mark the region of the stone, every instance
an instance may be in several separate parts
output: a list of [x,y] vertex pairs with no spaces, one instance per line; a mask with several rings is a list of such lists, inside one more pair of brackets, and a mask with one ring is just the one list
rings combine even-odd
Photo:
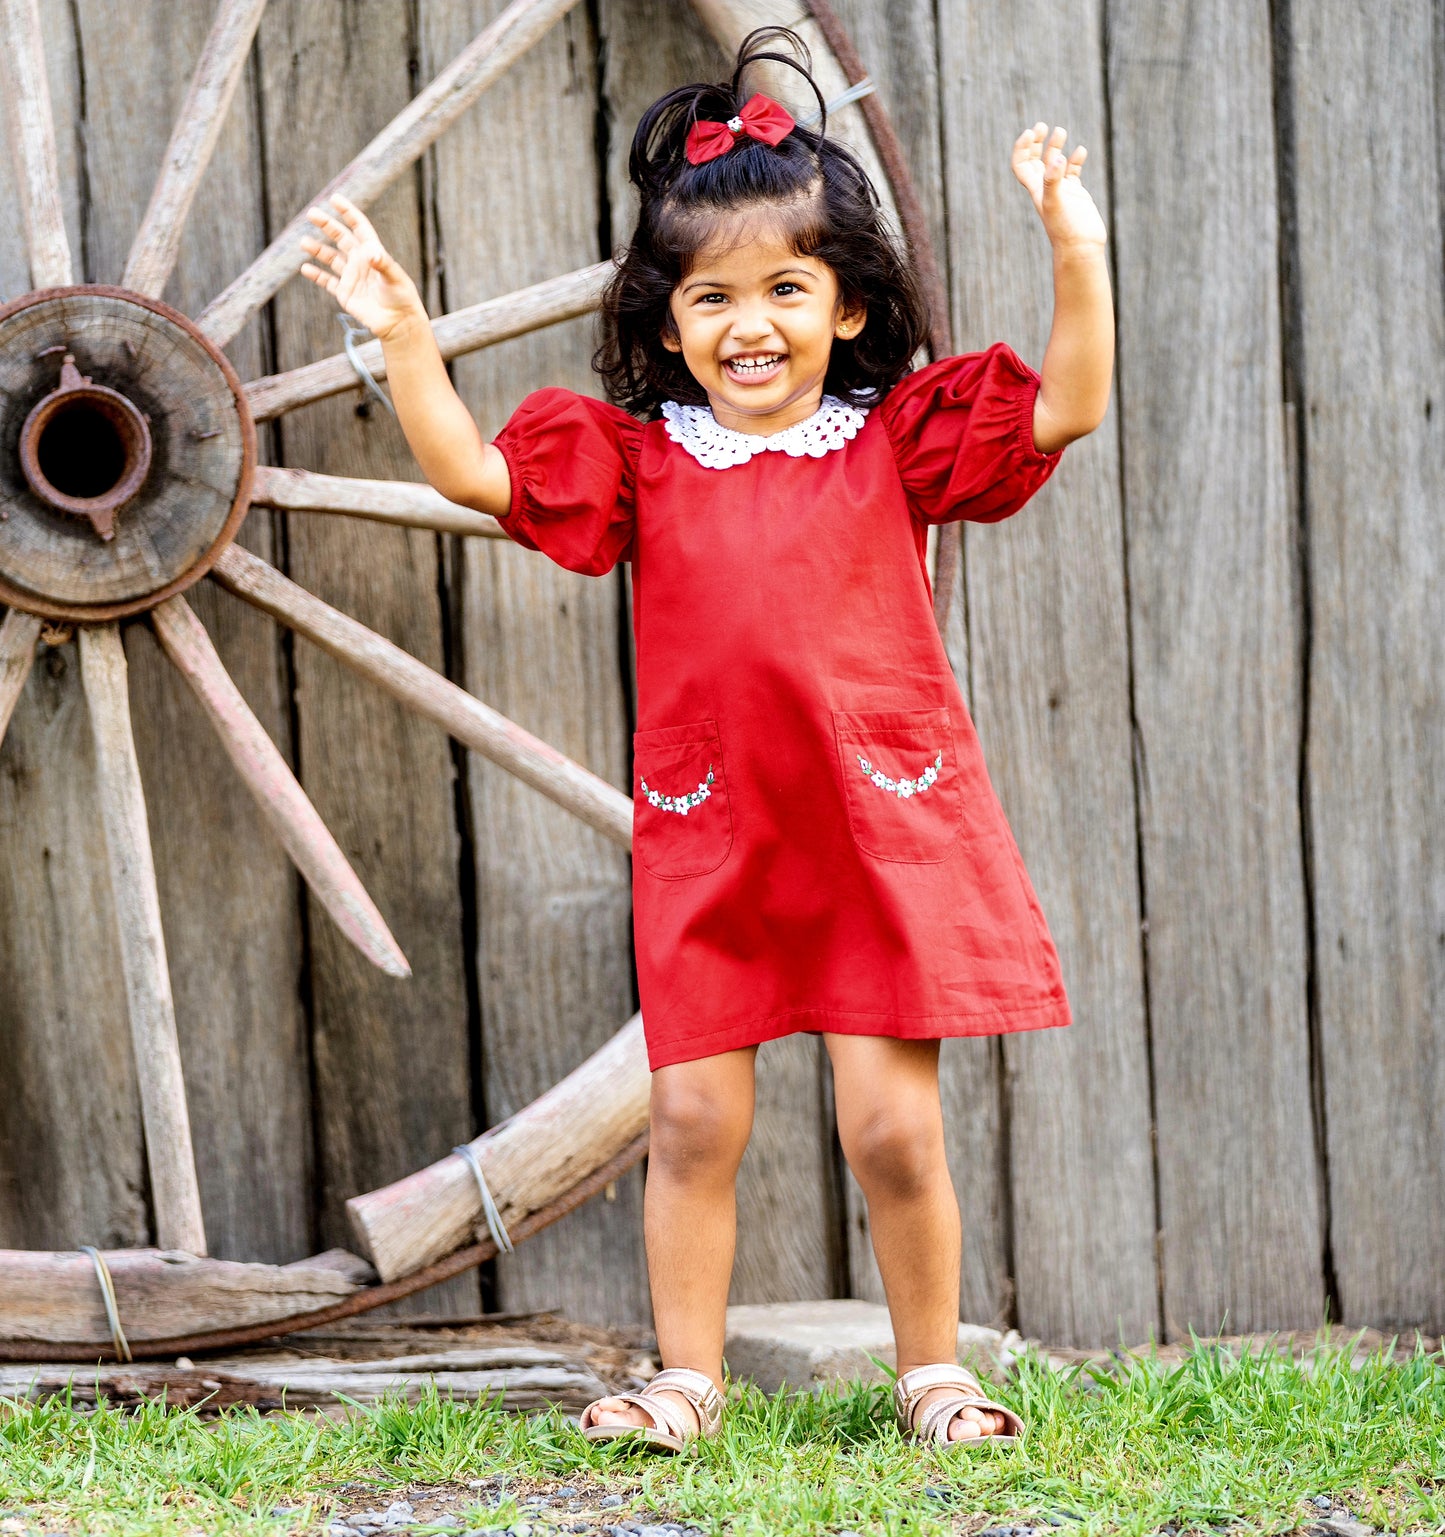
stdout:
[[[728,1308],[725,1353],[728,1369],[734,1378],[751,1378],[762,1391],[772,1393],[783,1387],[806,1389],[852,1381],[886,1382],[888,1376],[870,1359],[875,1356],[893,1366],[896,1360],[887,1306],[851,1299],[828,1300],[735,1306]],[[958,1358],[978,1374],[1008,1369],[1023,1345],[1021,1336],[976,1325],[959,1324]]]
[[1339,1516],[1319,1520],[1312,1529],[1326,1537],[1374,1537],[1375,1530],[1372,1526],[1346,1516]]
[[575,1499],[580,1497],[580,1492],[575,1488],[568,1486],[564,1486],[554,1490],[554,1498],[559,1499]]
[[601,1498],[598,1503],[600,1508],[617,1508],[625,1504],[625,1497],[616,1493],[609,1493]]
[[395,1526],[407,1524],[413,1521],[414,1515],[414,1506],[408,1501],[397,1501],[392,1503],[382,1517],[383,1524],[387,1526]]

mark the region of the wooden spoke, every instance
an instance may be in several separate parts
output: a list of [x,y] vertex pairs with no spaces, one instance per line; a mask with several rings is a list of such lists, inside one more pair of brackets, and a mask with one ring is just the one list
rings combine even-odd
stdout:
[[10,609],[0,624],[0,743],[2,743],[12,715],[30,672],[42,623],[39,618],[19,610]]
[[72,282],[72,261],[65,227],[57,168],[58,160],[51,102],[45,64],[38,0],[0,0],[0,65],[7,77],[8,126],[26,233],[32,287],[66,286]]
[[250,503],[296,511],[336,513],[379,522],[457,534],[506,538],[505,532],[496,518],[447,500],[426,483],[341,477],[300,470],[265,466],[257,468]]
[[[512,0],[511,4],[377,135],[375,139],[312,200],[321,204],[338,191],[362,207],[370,203],[465,111],[501,74],[567,12],[578,0]],[[286,226],[261,256],[200,314],[197,324],[219,345],[224,346],[299,267],[298,238],[312,228],[303,211]]]
[[183,598],[177,595],[152,610],[152,622],[163,649],[198,697],[230,758],[307,884],[349,940],[375,965],[392,977],[410,977],[410,966],[354,870],[282,756],[228,674],[205,629]]
[[[581,1065],[526,1108],[471,1143],[506,1223],[525,1216],[549,1200],[549,1192],[566,1188],[646,1128],[650,1082],[641,1016],[637,1016]],[[348,1217],[359,1244],[385,1282],[417,1270],[466,1243],[481,1221],[482,1202],[471,1166],[454,1154],[387,1187],[347,1201]]]
[[121,286],[159,298],[173,268],[189,211],[218,139],[267,0],[220,0],[213,25],[193,74],[186,98],[181,108],[150,201],[127,259]]
[[386,639],[302,589],[269,564],[235,544],[222,553],[211,573],[229,590],[272,615],[387,691],[410,709],[441,724],[455,738],[515,774],[618,844],[631,847],[632,802],[620,791],[440,675]]
[[[450,359],[596,310],[604,287],[615,271],[614,263],[604,262],[441,316],[431,325],[444,359]],[[269,420],[295,408],[363,385],[346,354],[341,353],[281,374],[262,377],[244,387],[254,420]],[[360,359],[377,379],[386,377],[381,343],[373,341],[358,348]]]
[[91,719],[96,758],[96,778],[118,928],[155,1213],[157,1240],[161,1247],[204,1256],[206,1247],[146,807],[131,725],[125,656],[118,626],[112,623],[79,630],[82,680]]

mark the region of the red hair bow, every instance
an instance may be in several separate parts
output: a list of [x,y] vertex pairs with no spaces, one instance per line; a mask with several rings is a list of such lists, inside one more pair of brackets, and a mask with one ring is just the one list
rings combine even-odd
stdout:
[[795,121],[786,109],[761,93],[753,95],[736,116],[726,122],[703,120],[695,122],[689,130],[685,148],[686,159],[693,165],[699,165],[728,153],[744,135],[775,146],[795,127]]

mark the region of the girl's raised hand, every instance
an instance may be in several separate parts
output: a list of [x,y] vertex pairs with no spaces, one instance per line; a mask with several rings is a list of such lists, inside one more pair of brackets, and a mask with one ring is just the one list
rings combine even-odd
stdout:
[[1010,162],[1015,176],[1029,192],[1053,245],[1105,244],[1105,224],[1089,192],[1083,186],[1080,175],[1088,151],[1078,145],[1067,158],[1063,152],[1068,130],[1058,126],[1051,131],[1041,121],[1015,139]]
[[307,209],[307,217],[327,239],[303,237],[299,245],[316,261],[303,263],[300,272],[335,296],[339,306],[383,340],[401,323],[418,317],[427,324],[425,310],[414,282],[383,246],[373,226],[360,209],[339,193],[330,198],[335,214],[318,207]]

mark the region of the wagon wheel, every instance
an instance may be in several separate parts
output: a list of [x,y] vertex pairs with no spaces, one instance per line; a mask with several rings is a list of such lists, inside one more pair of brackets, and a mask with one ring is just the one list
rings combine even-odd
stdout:
[[[237,84],[266,0],[221,0],[119,285],[74,285],[62,212],[37,0],[0,0],[0,46],[9,68],[11,135],[34,289],[0,308],[0,649],[0,742],[42,638],[77,633],[136,1064],[159,1248],[98,1254],[13,1251],[0,1259],[5,1352],[40,1360],[82,1352],[162,1354],[259,1338],[361,1312],[448,1278],[562,1216],[640,1159],[646,1147],[648,1076],[639,1015],[542,1098],[454,1155],[347,1206],[365,1260],[331,1253],[285,1267],[208,1261],[144,797],[134,744],[120,620],[142,615],[198,699],[233,764],[315,897],[367,959],[394,977],[411,972],[387,925],[275,745],[244,701],[183,594],[208,575],[627,848],[631,845],[632,804],[621,792],[232,541],[250,506],[330,513],[476,537],[506,537],[497,520],[448,502],[424,484],[346,478],[257,465],[255,424],[385,375],[379,343],[243,385],[221,350],[299,267],[300,213],[228,288],[191,319],[160,301],[187,217]],[[577,0],[515,0],[313,200],[341,192],[366,207]],[[446,359],[594,310],[612,265],[604,262],[441,317],[432,326]],[[879,98],[862,96],[870,136],[847,132],[906,232],[934,305],[933,353],[947,351],[946,306],[919,205]],[[825,0],[810,0],[818,80],[828,98],[865,79],[861,63]],[[730,53],[758,18],[754,0],[693,0],[701,19]],[[159,1317],[126,1319],[126,1302],[145,1298]],[[940,570],[957,556],[955,528],[940,540]],[[935,602],[941,626],[951,584],[943,581]]]

